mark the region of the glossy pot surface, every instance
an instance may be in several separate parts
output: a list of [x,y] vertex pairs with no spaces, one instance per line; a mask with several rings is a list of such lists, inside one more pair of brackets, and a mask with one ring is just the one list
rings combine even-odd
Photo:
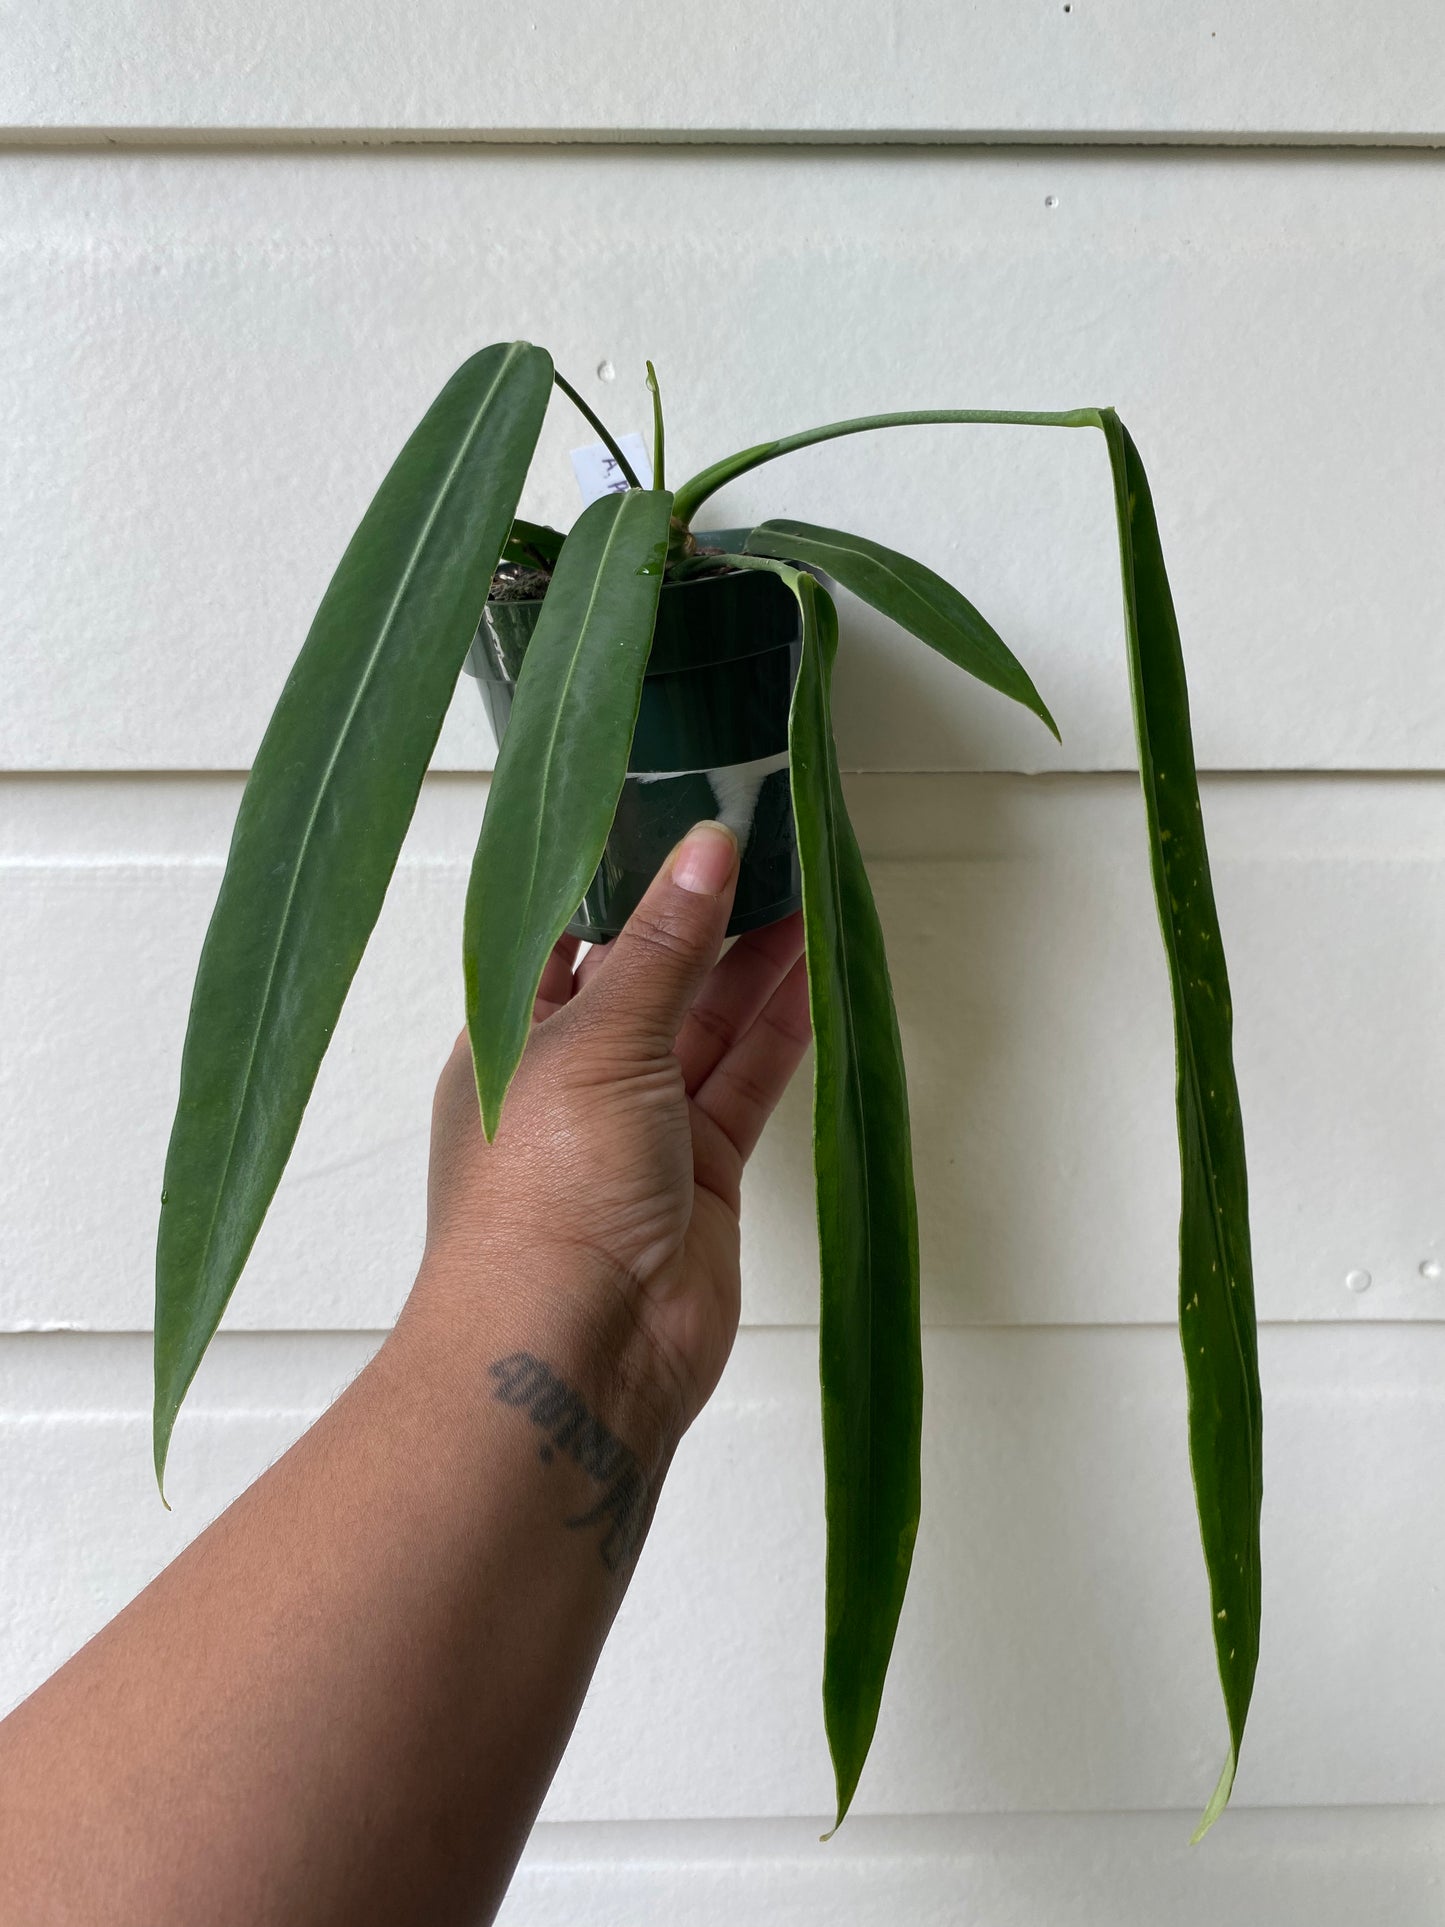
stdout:
[[[787,744],[788,710],[801,649],[800,618],[795,598],[780,579],[763,571],[739,571],[663,587],[625,783],[601,863],[569,930],[587,941],[603,941],[618,933],[677,840],[697,821],[717,817],[735,830],[741,847],[739,880],[729,936],[775,921],[801,906],[801,885],[789,787]],[[517,679],[543,603],[539,600],[488,603],[465,665],[478,682],[499,744],[505,732]]]

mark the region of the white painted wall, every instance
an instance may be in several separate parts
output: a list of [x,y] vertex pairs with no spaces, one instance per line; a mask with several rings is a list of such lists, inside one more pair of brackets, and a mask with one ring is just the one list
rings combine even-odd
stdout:
[[[1438,1925],[1445,1860],[1445,1567],[1439,1525],[1445,1455],[1445,700],[1441,494],[1445,87],[1439,10],[1414,1],[1149,8],[1141,0],[711,9],[682,33],[676,5],[229,7],[131,2],[4,14],[0,97],[0,576],[5,608],[0,726],[0,1702],[22,1696],[268,1461],[362,1362],[398,1306],[417,1254],[429,1084],[460,1017],[460,899],[492,749],[466,685],[276,1208],[176,1437],[172,1516],[156,1505],[145,1446],[151,1234],[190,979],[247,761],[330,568],[388,457],[454,362],[486,339],[535,335],[621,428],[644,425],[643,356],[660,364],[679,463],[812,421],[883,406],[1118,404],[1149,460],[1189,657],[1251,1155],[1267,1428],[1265,1637],[1236,1808],[1200,1850],[1183,1845],[1222,1751],[1172,1325],[1175,1218],[1169,1019],[1134,782],[1103,450],[1089,435],[960,431],[833,446],[738,484],[719,513],[812,515],[917,546],[961,581],[1016,643],[1062,722],[1063,749],[874,620],[847,609],[839,738],[893,956],[918,1137],[929,1396],[923,1534],[877,1744],[848,1827],[818,1846],[829,1786],[818,1705],[822,1531],[805,1091],[788,1099],[749,1181],[744,1331],[722,1390],[680,1456],[637,1580],[508,1908],[509,1922],[1185,1923]],[[572,424],[551,420],[529,508],[569,516]]]
[[1012,139],[1439,140],[1445,128],[1445,23],[1432,0],[1387,0],[1373,8],[1348,0],[1182,0],[1156,7],[1139,0],[873,0],[734,1],[724,9],[695,0],[619,0],[604,9],[567,0],[414,0],[406,7],[342,0],[326,6],[275,0],[226,9],[202,0],[59,0],[27,9],[10,0],[4,18],[10,57],[0,72],[0,125],[51,138],[99,132],[125,137],[218,130],[299,137],[555,138]]

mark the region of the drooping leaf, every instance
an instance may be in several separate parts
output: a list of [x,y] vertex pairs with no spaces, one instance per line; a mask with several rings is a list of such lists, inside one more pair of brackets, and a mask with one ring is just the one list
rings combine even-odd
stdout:
[[1261,1605],[1262,1426],[1243,1135],[1232,1054],[1232,1013],[1198,796],[1182,652],[1148,485],[1137,450],[1114,411],[1085,408],[1053,413],[967,410],[919,411],[844,420],[743,449],[700,472],[676,491],[675,518],[686,526],[716,490],[778,456],[839,437],[897,426],[984,424],[1100,429],[1108,446],[1119,532],[1131,685],[1149,832],[1152,875],[1171,981],[1178,1057],[1176,1101],[1181,1171],[1180,1266],[1181,1332],[1189,1386],[1191,1464],[1212,1601],[1214,1639],[1230,1736],[1228,1756],[1195,1838],[1200,1838],[1229,1801],[1258,1659]]
[[489,1139],[495,1134],[506,1094],[526,1042],[537,988],[550,950],[574,914],[600,861],[623,785],[651,642],[667,547],[671,496],[664,491],[633,490],[600,498],[585,510],[565,542],[526,654],[492,781],[468,890],[464,940],[467,1016],[484,1128]]
[[919,1521],[922,1394],[918,1241],[905,1070],[881,927],[842,792],[830,720],[830,683],[837,642],[836,612],[828,594],[807,574],[785,571],[803,614],[804,643],[790,716],[791,785],[802,873],[806,953],[814,1040],[814,1157],[820,1253],[820,1351],[827,1533],[824,1716],[836,1779],[837,1824],[848,1811],[875,1729]]
[[813,565],[973,676],[1033,712],[1058,739],[1058,728],[1027,672],[987,620],[959,591],[927,566],[867,538],[790,520],[773,520],[754,528],[745,541],[748,552]]
[[1176,1099],[1181,1167],[1180,1328],[1188,1384],[1190,1455],[1210,1589],[1216,1655],[1230,1733],[1227,1759],[1194,1838],[1200,1838],[1228,1802],[1249,1707],[1259,1651],[1261,1600],[1262,1427],[1244,1140],[1232,1052],[1232,1006],[1203,830],[1180,639],[1148,482],[1134,443],[1115,413],[1100,411],[1115,487],[1131,678],[1154,886],[1172,987],[1176,1040]]
[[388,472],[336,570],[266,731],[241,802],[225,873],[199,964],[182,1064],[179,1100],[167,1158],[157,1251],[154,1446],[160,1480],[176,1413],[243,1267],[285,1165],[333,1027],[381,904],[435,742],[513,516],[550,393],[552,366],[544,350],[515,342],[484,349],[461,367],[438,396]]

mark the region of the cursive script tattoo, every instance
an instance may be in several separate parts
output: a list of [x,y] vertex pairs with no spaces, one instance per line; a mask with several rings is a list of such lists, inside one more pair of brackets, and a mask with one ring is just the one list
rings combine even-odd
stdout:
[[558,1451],[567,1454],[603,1491],[595,1504],[565,1520],[569,1529],[601,1528],[600,1553],[609,1570],[616,1571],[632,1557],[644,1536],[650,1511],[649,1486],[634,1455],[589,1410],[580,1394],[531,1353],[518,1351],[496,1361],[489,1367],[496,1401],[524,1411],[544,1436],[538,1451],[543,1463],[550,1464]]

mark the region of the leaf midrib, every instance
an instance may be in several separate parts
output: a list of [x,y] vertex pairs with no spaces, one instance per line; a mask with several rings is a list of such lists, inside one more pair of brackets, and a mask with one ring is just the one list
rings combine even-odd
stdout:
[[[1259,1416],[1246,1356],[1235,1291],[1231,1289],[1228,1254],[1224,1236],[1224,1214],[1219,1200],[1212,1145],[1206,1123],[1206,1110],[1174,916],[1162,908],[1168,896],[1167,867],[1158,818],[1157,765],[1144,702],[1138,704],[1141,774],[1148,778],[1148,809],[1151,844],[1165,886],[1159,897],[1161,931],[1166,931],[1166,948],[1171,975],[1177,986],[1178,1030],[1199,1128],[1209,1220],[1222,1277],[1228,1323],[1247,1404],[1246,1446],[1252,1499],[1261,1484],[1253,1439]],[[1127,452],[1121,432],[1119,446],[1126,487],[1121,525],[1127,562],[1126,593],[1126,626],[1130,631],[1142,686],[1143,654],[1134,540],[1127,482]],[[1256,1561],[1250,1567],[1248,1591],[1252,1615],[1257,1619],[1260,1603]],[[1232,1743],[1235,1739],[1233,1710],[1227,1688],[1225,1693]],[[1098,423],[1109,445],[1112,439],[1102,416]]]
[[[957,598],[969,618],[967,622],[938,606],[899,573],[890,557],[896,553],[859,537],[849,537],[847,543],[821,539],[815,524],[795,524],[808,544],[825,555],[842,555],[863,560],[888,578],[911,607],[923,611],[923,619],[900,623],[951,660],[956,660],[923,630],[932,623],[962,636],[994,677],[1011,678],[1016,671],[1035,700],[996,683],[989,685],[1034,711],[1042,701],[1026,672],[984,616],[955,587],[940,577],[936,578],[942,588]],[[978,669],[961,662],[955,665],[987,682]]]
[[[871,1160],[859,1066],[860,1062],[846,939],[840,937],[836,951],[843,988],[843,1007],[849,1047],[849,1080],[858,1119],[864,1181],[862,1187],[867,1287],[867,1368],[871,1383],[875,1272],[871,1186]],[[815,627],[814,648],[818,661],[818,706],[820,713],[820,740],[824,771],[824,806],[828,829],[829,876],[837,929],[842,933],[845,923],[838,849],[834,787],[837,774],[828,748],[830,737],[825,666]],[[871,1475],[865,1485],[866,1540],[870,1542],[873,1517],[873,1492]],[[872,1416],[871,1403],[866,1415],[867,1431],[865,1453],[871,1463]]]
[[620,531],[626,510],[625,506],[616,513],[601,550],[588,599],[578,630],[548,737],[535,818],[535,834],[531,844],[533,853],[522,911],[514,925],[509,982],[516,983],[516,964],[521,960],[521,940],[528,926],[540,866],[538,860],[558,737],[563,717],[589,628],[593,620],[607,562]]
[[[951,627],[962,629],[963,625],[942,612],[900,574],[890,561],[883,559],[890,553],[879,545],[864,546],[860,541],[853,546],[819,539],[815,531],[807,534],[806,539],[814,548],[829,554],[860,557],[887,576],[911,604],[919,606],[929,615]],[[959,598],[972,614],[977,614],[960,594]],[[970,635],[969,639],[977,645],[977,639]]]

